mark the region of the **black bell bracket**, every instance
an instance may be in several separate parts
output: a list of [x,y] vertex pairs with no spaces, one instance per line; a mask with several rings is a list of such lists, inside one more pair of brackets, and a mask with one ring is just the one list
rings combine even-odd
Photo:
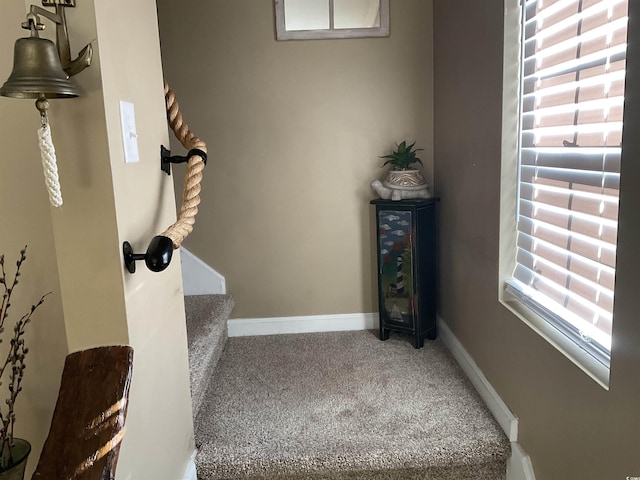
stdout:
[[172,257],[173,249],[173,242],[170,238],[163,236],[155,236],[151,241],[145,254],[135,254],[131,245],[127,240],[123,244],[123,249],[124,263],[129,273],[133,274],[136,270],[135,262],[139,260],[144,260],[148,269],[154,272],[160,272],[166,269],[169,265]]
[[170,150],[161,145],[161,170],[165,172],[167,175],[171,175],[171,164],[187,163],[190,157],[196,155],[201,157],[205,165],[207,164],[207,154],[203,151],[199,149],[192,149],[188,152],[186,156],[171,156]]

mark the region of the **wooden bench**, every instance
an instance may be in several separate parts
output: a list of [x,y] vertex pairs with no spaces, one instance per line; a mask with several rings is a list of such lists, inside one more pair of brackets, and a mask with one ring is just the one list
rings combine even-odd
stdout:
[[121,441],[123,437],[133,363],[133,349],[128,346],[107,346],[94,348],[70,354],[66,358],[59,393],[48,436],[46,440],[35,471],[31,480],[114,480]]

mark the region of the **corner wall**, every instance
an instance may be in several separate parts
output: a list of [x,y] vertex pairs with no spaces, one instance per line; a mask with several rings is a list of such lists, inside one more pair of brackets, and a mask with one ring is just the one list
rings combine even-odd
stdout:
[[[45,293],[51,292],[44,303],[36,312],[25,336],[26,345],[29,350],[22,392],[16,402],[15,435],[31,442],[32,450],[26,478],[30,477],[47,434],[57,395],[64,359],[68,351],[50,209],[43,176],[36,132],[40,124],[39,114],[34,106],[34,102],[0,97],[0,232],[0,255],[4,254],[7,273],[13,278],[20,249],[28,245],[27,254],[19,284],[16,289],[0,347],[0,358],[4,359],[15,322]],[[25,35],[19,24],[24,20],[26,10],[22,2],[2,2],[3,15],[0,19],[0,85],[6,80],[12,69],[14,40]],[[9,381],[5,378],[1,389],[0,402],[5,412],[8,393],[5,388]]]
[[[50,289],[55,292],[41,312],[50,312],[52,324],[43,328],[31,349],[34,362],[29,365],[18,425],[20,435],[35,443],[29,470],[36,464],[56,399],[65,354],[98,345],[129,344],[134,348],[134,365],[126,429],[117,470],[118,480],[181,479],[194,449],[184,311],[179,252],[167,270],[155,275],[140,264],[134,276],[124,270],[121,250],[124,239],[132,243],[136,251],[145,251],[151,238],[175,220],[175,206],[172,181],[159,170],[159,147],[168,143],[155,1],[149,0],[103,2],[83,0],[67,12],[73,54],[90,41],[94,48],[93,65],[72,79],[82,90],[81,98],[51,101],[50,118],[59,166],[64,206],[55,210],[48,207],[35,135],[40,120],[32,102],[0,98],[3,147],[6,157],[0,165],[0,208],[10,228],[0,229],[0,250],[12,256],[17,244],[30,243],[35,271],[25,271],[24,282],[32,281],[29,293]],[[135,104],[140,163],[124,165],[118,100],[129,100]],[[1,69],[9,75],[13,41],[23,35],[19,28],[25,12],[13,7],[2,19]]]
[[[193,235],[186,241],[187,248],[226,277],[227,291],[236,298],[235,317],[277,317],[376,312],[374,221],[368,201],[375,197],[368,182],[384,175],[379,156],[389,153],[397,140],[418,140],[428,179],[432,181],[432,0],[403,0],[390,2],[391,37],[387,38],[275,42],[273,2],[269,0],[228,1],[160,0],[158,6],[165,76],[178,96],[185,117],[196,134],[209,144],[209,163],[204,172],[202,202]],[[176,190],[180,190],[184,168],[176,167]]]
[[[115,246],[120,250],[124,240],[130,241],[136,252],[145,252],[151,239],[162,232],[175,221],[176,213],[172,179],[160,170],[160,144],[169,145],[163,88],[163,78],[155,0],[111,0],[107,2],[95,0],[102,75],[104,107],[116,215],[118,240]],[[194,448],[185,318],[179,250],[175,250],[170,266],[163,272],[153,273],[138,261],[136,274],[131,275],[123,267],[120,251],[116,259],[126,307],[126,320],[129,342],[134,348],[134,368],[127,430],[118,467],[118,479],[131,480],[181,479]],[[120,120],[119,100],[134,103],[140,163],[125,164]]]
[[436,193],[442,197],[440,214],[440,314],[511,410],[519,419],[520,443],[531,457],[537,478],[545,480],[598,480],[640,476],[636,437],[640,427],[637,401],[640,396],[640,349],[640,325],[637,320],[640,260],[637,249],[640,233],[637,218],[639,171],[636,160],[640,147],[638,136],[633,134],[639,124],[640,99],[637,92],[639,70],[637,50],[640,46],[640,4],[630,2],[631,17],[623,153],[613,354],[609,392],[600,386],[498,302],[498,259],[501,157],[502,72],[504,4],[503,0],[434,0],[435,152]]

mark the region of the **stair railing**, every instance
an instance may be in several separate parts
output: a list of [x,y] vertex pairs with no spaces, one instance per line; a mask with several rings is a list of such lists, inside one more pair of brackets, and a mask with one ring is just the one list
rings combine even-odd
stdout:
[[173,250],[180,248],[181,244],[193,229],[200,199],[202,172],[207,161],[207,148],[205,142],[200,139],[191,131],[180,113],[179,106],[174,93],[165,82],[164,89],[165,99],[168,122],[176,137],[188,152],[186,156],[171,156],[169,150],[161,145],[161,170],[170,175],[171,171],[171,163],[187,163],[187,170],[184,181],[182,203],[176,222],[159,235],[153,237],[145,254],[135,254],[131,245],[127,240],[123,244],[123,253],[125,266],[130,273],[135,273],[136,269],[135,261],[142,260],[151,271],[161,272],[169,266],[172,256]]

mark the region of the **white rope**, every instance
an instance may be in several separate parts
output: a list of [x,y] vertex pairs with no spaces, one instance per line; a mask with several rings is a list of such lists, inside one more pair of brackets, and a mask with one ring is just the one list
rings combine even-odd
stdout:
[[50,202],[53,207],[60,207],[63,203],[60,187],[56,160],[55,149],[52,141],[50,128],[48,123],[44,123],[38,130],[38,136],[46,187],[47,187]]

